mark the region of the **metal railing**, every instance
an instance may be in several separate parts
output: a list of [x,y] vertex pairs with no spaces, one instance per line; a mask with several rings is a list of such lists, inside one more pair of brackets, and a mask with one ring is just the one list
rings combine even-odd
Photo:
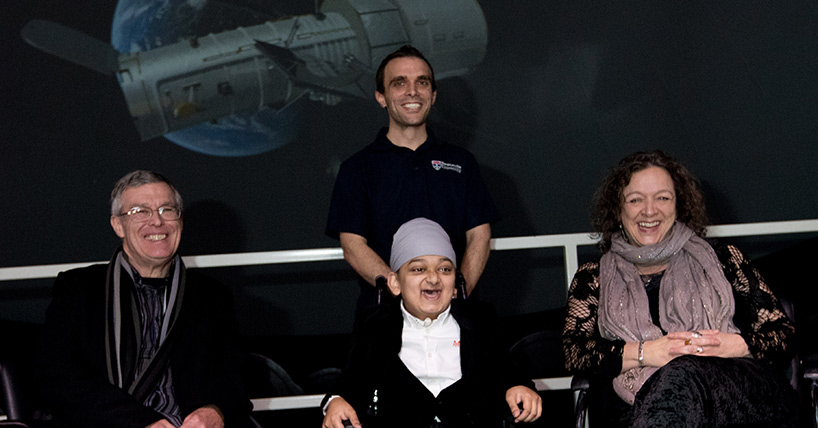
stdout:
[[[292,250],[192,256],[182,257],[187,267],[207,268],[294,263],[319,262],[343,260],[341,248],[324,248],[320,249]],[[544,235],[491,239],[491,249],[495,251],[551,248],[563,247],[566,278],[566,291],[578,266],[578,247],[594,245],[598,242],[587,233],[568,234]],[[708,237],[739,237],[792,234],[818,232],[818,219],[738,224],[712,226],[708,228]],[[107,261],[12,267],[0,268],[0,281],[8,281],[56,277],[59,272],[96,263],[107,263]],[[256,399],[252,400],[255,411],[296,409],[318,407],[323,396],[321,394]],[[570,389],[571,376],[557,378],[533,379],[538,390],[559,390]]]

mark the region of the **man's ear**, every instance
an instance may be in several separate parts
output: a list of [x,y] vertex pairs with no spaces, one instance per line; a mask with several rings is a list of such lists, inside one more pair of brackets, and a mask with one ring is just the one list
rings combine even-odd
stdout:
[[390,272],[387,277],[387,284],[390,291],[394,296],[400,296],[400,286],[396,272]]
[[124,227],[122,223],[122,219],[120,217],[116,216],[111,216],[110,218],[110,222],[112,227],[116,234],[119,238],[124,238],[125,236]]
[[375,94],[375,98],[376,100],[382,108],[386,108],[386,102],[384,94],[380,92],[376,91]]

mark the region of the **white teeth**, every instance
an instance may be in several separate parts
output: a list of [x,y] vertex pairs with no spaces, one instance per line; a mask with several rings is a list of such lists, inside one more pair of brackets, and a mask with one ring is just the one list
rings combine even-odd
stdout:
[[407,103],[409,104],[404,104],[404,107],[412,109],[416,109],[420,108],[420,104],[418,103]]
[[642,222],[638,223],[640,227],[653,227],[658,226],[659,222],[660,221],[656,221],[652,222]]
[[153,234],[155,235],[150,235],[146,236],[146,239],[150,241],[157,241],[165,239],[167,236],[167,234]]

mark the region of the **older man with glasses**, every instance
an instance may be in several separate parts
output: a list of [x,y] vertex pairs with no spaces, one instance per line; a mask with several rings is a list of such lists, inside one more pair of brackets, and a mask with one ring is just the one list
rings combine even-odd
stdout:
[[248,425],[251,406],[242,389],[240,365],[243,356],[238,347],[238,329],[229,288],[195,271],[187,271],[177,252],[182,230],[182,199],[175,187],[159,173],[139,170],[129,173],[117,182],[111,195],[111,226],[123,242],[109,263],[61,272],[56,280],[36,359],[39,391],[60,426],[218,428]]

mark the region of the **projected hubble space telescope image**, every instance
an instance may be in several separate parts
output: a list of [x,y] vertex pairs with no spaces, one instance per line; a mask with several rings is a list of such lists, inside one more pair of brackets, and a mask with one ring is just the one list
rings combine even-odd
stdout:
[[382,58],[402,45],[410,44],[420,49],[434,65],[437,79],[465,74],[483,60],[488,40],[484,13],[474,0],[325,0],[315,13],[289,17],[254,25],[242,25],[228,30],[218,29],[193,37],[180,33],[179,28],[200,17],[195,13],[207,3],[181,0],[119,0],[113,21],[111,42],[98,40],[60,24],[42,20],[31,20],[20,33],[26,42],[46,52],[103,74],[117,76],[136,129],[143,141],[162,136],[188,149],[219,156],[239,156],[257,154],[283,146],[293,138],[299,120],[299,101],[306,99],[334,106],[351,97],[370,99],[374,97],[374,74]]

